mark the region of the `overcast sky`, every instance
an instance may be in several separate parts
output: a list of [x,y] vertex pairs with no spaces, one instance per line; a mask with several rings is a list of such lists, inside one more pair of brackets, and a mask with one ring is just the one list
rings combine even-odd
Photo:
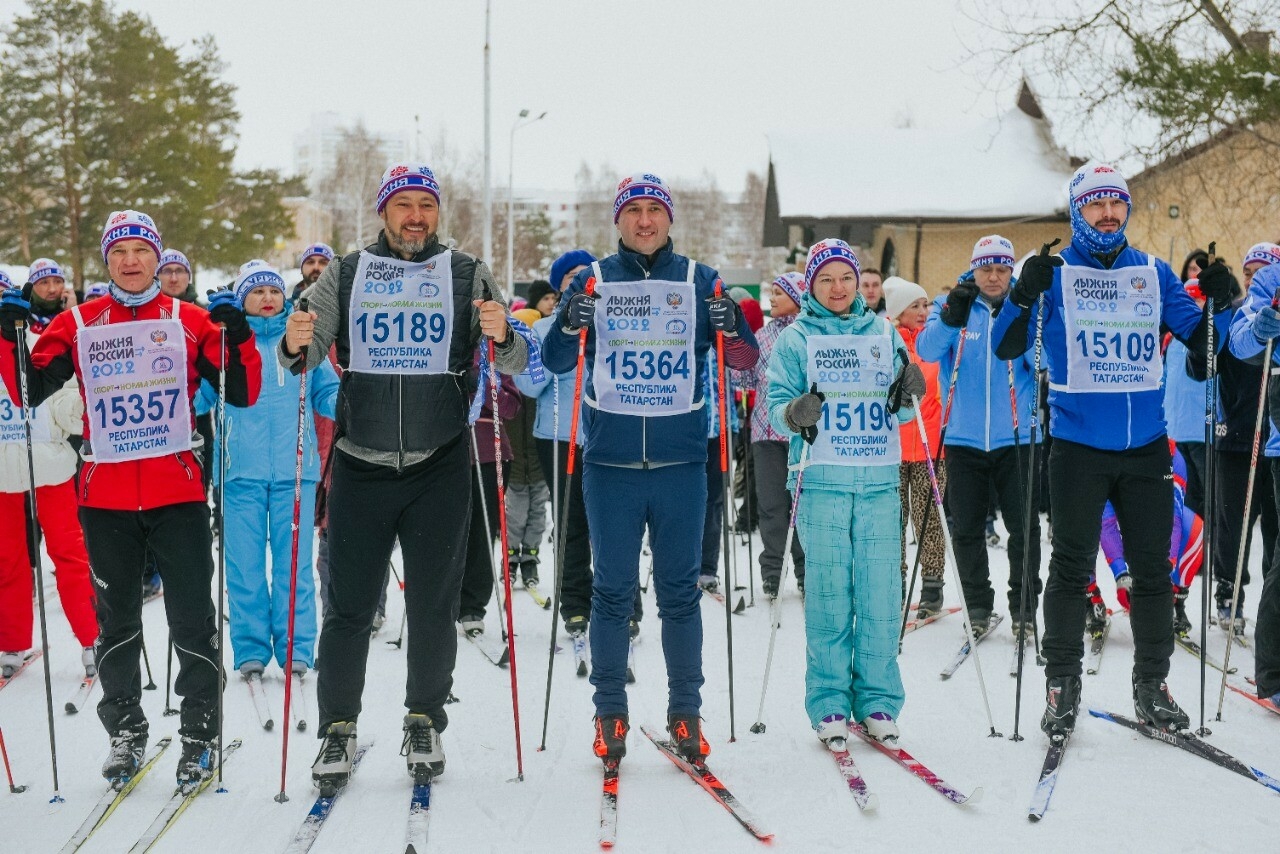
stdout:
[[[726,189],[738,189],[748,169],[765,169],[768,131],[808,126],[817,131],[867,124],[887,127],[906,119],[932,127],[994,114],[1014,101],[1016,77],[997,93],[988,92],[971,68],[959,68],[968,49],[983,39],[983,31],[943,0],[786,0],[653,0],[640,4],[595,0],[493,0],[491,41],[493,181],[505,185],[511,125],[521,107],[549,115],[516,135],[516,185],[571,189],[580,163],[611,164],[620,174],[643,168],[665,176],[692,178],[710,169]],[[414,114],[420,115],[424,153],[442,128],[455,146],[480,152],[483,141],[484,0],[117,0],[116,5],[146,12],[171,44],[213,34],[236,89],[241,118],[238,164],[293,169],[293,135],[315,111],[334,110],[377,131],[414,133]],[[25,5],[19,0],[0,0],[0,21],[7,22]]]

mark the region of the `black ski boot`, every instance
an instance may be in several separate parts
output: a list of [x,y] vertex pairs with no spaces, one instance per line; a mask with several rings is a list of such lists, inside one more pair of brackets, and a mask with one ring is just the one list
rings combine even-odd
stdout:
[[356,722],[339,721],[331,724],[327,728],[318,754],[312,766],[313,783],[318,787],[322,796],[331,797],[347,784],[351,775],[357,738]]
[[539,565],[539,549],[535,547],[523,548],[523,556],[520,560],[520,571],[522,583],[527,587],[536,587],[539,583],[538,569]]
[[943,579],[924,578],[922,582],[921,595],[916,615],[916,619],[924,619],[940,613],[943,607]]
[[761,583],[763,595],[772,600],[777,598],[779,587],[779,577],[763,577]]
[[217,745],[215,741],[192,738],[184,736],[181,740],[182,748],[176,771],[176,779],[178,788],[188,793],[212,776]]
[[1041,722],[1041,728],[1052,741],[1063,741],[1072,734],[1077,719],[1081,689],[1081,680],[1079,676],[1048,677],[1046,684],[1046,709]]
[[595,735],[593,745],[593,752],[607,764],[616,763],[626,755],[626,739],[629,732],[629,720],[627,714],[615,714],[595,718]]
[[696,765],[702,762],[710,751],[709,745],[702,736],[699,716],[684,714],[669,714],[668,719],[668,728],[674,750],[689,763]]
[[1186,610],[1186,603],[1189,593],[1189,587],[1181,587],[1175,586],[1173,594],[1173,605],[1174,609],[1173,622],[1173,630],[1175,635],[1181,637],[1187,637],[1191,630],[1192,626]]
[[1086,614],[1086,631],[1091,637],[1096,638],[1100,637],[1106,628],[1108,619],[1107,609],[1096,583],[1090,585],[1087,595],[1089,604]]
[[404,736],[401,749],[401,755],[406,757],[408,771],[418,785],[430,782],[433,778],[442,775],[445,769],[445,758],[439,734],[434,727],[434,723],[428,715],[410,713],[405,716],[403,728]]
[[973,635],[975,640],[980,638],[987,633],[990,627],[992,613],[989,609],[979,608],[970,608],[968,612],[969,619],[972,626]]
[[136,775],[147,746],[148,735],[146,731],[122,730],[110,736],[110,753],[102,768],[102,776],[111,783],[112,788],[118,790]]
[[1141,721],[1162,730],[1176,732],[1190,729],[1190,721],[1188,716],[1172,698],[1164,681],[1156,677],[1143,677],[1133,674],[1133,692],[1136,717]]

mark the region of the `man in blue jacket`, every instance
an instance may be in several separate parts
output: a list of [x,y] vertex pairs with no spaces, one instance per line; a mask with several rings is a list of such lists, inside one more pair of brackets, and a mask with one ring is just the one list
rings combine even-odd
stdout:
[[[984,531],[990,489],[995,488],[1009,534],[1009,565],[1008,604],[1015,638],[1022,636],[1023,628],[1019,623],[1025,551],[1025,492],[1028,476],[1031,408],[1035,379],[1031,353],[1023,353],[1007,361],[996,359],[989,344],[991,327],[1010,291],[1015,257],[1013,244],[999,234],[979,238],[971,256],[970,269],[947,295],[938,297],[915,346],[921,359],[940,363],[940,381],[949,383],[959,354],[953,404],[943,397],[944,412],[950,404],[950,417],[944,438],[953,547],[975,635],[988,631],[995,595],[990,579],[988,552]],[[1032,586],[1028,592],[1027,615],[1035,615],[1040,588],[1039,513],[1031,513],[1030,566]],[[942,610],[942,579],[923,581],[919,615],[920,619]],[[1018,411],[1018,437],[1013,434],[1014,415],[1008,389],[1012,379]],[[1039,506],[1035,495],[1030,506]]]
[[[1098,553],[1102,510],[1109,498],[1121,527],[1133,581],[1130,616],[1134,635],[1133,693],[1137,717],[1163,730],[1186,729],[1190,719],[1171,697],[1165,683],[1174,644],[1173,609],[1168,552],[1173,512],[1173,483],[1162,401],[1160,335],[1165,327],[1203,358],[1208,331],[1200,311],[1168,264],[1129,246],[1124,234],[1131,206],[1127,182],[1113,167],[1091,162],[1076,172],[1069,187],[1072,243],[1059,255],[1042,254],[1029,258],[993,328],[992,341],[997,357],[1011,359],[1032,348],[1041,329],[1050,372],[1050,493],[1054,516],[1054,539],[1044,603],[1047,707],[1040,726],[1055,742],[1067,738],[1074,728],[1079,705],[1086,607],[1085,590]],[[1201,288],[1225,327],[1233,278],[1220,260],[1200,273]]]
[[[661,178],[642,172],[624,179],[617,188],[613,217],[620,236],[617,252],[580,272],[564,293],[554,329],[545,339],[544,364],[556,375],[571,370],[576,362],[580,329],[588,330],[582,416],[584,443],[583,488],[595,567],[590,625],[596,728],[593,750],[610,766],[624,757],[629,726],[625,676],[629,621],[638,584],[641,540],[648,524],[669,686],[668,727],[677,751],[695,761],[710,750],[701,735],[702,635],[698,581],[706,491],[707,415],[703,410],[713,398],[702,381],[706,355],[718,332],[724,332],[726,366],[740,370],[751,367],[759,356],[756,342],[739,309],[726,294],[716,294],[717,271],[674,252],[669,236],[675,203]],[[595,292],[585,292],[590,279]]]

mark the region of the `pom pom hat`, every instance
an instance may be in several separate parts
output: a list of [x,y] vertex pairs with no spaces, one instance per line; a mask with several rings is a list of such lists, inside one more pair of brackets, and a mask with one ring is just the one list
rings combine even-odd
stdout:
[[376,201],[376,212],[381,214],[391,196],[398,192],[408,190],[422,190],[434,196],[438,205],[440,201],[440,187],[430,167],[421,163],[399,163],[390,165],[383,175]]
[[1081,167],[1074,175],[1069,186],[1070,216],[1074,240],[1079,242],[1090,253],[1103,254],[1115,251],[1125,243],[1126,238],[1124,233],[1128,223],[1128,214],[1117,231],[1109,233],[1100,232],[1086,222],[1081,212],[1082,208],[1090,202],[1103,198],[1113,198],[1121,200],[1131,209],[1132,203],[1126,180],[1115,167],[1097,162],[1090,162]]
[[623,179],[618,185],[613,208],[614,224],[618,222],[621,210],[626,203],[636,198],[647,198],[657,201],[665,208],[669,218],[674,222],[674,205],[670,189],[661,178],[650,173],[637,173]]
[[1280,245],[1265,242],[1253,245],[1245,255],[1242,267],[1257,262],[1261,262],[1265,265],[1280,264]]
[[802,303],[802,295],[808,289],[804,277],[793,271],[789,271],[776,278],[771,284],[780,289],[799,307]]
[[29,270],[28,281],[33,284],[40,281],[45,278],[56,277],[65,279],[65,276],[59,265],[53,260],[45,258],[39,258],[34,261]]
[[238,273],[234,290],[237,303],[242,306],[247,295],[257,287],[266,286],[273,287],[287,295],[285,283],[281,275],[264,261],[256,258],[242,265]]
[[822,267],[834,261],[843,261],[852,267],[856,277],[860,279],[861,269],[857,257],[848,243],[842,240],[831,238],[816,243],[810,247],[807,258],[805,270],[805,281],[806,289],[811,290],[815,279]]
[[159,260],[163,252],[161,236],[152,218],[146,214],[133,210],[113,211],[108,217],[101,239],[101,251],[105,262],[110,249],[114,244],[127,239],[140,239],[148,243]]
[[971,258],[971,270],[988,265],[1002,265],[1012,268],[1015,264],[1015,254],[1013,245],[1009,240],[999,235],[990,235],[980,238],[975,245]]

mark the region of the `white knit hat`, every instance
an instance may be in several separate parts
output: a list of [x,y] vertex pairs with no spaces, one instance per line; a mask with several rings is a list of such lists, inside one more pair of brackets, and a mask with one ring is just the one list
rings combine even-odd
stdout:
[[893,276],[883,282],[884,296],[887,316],[891,319],[896,319],[906,308],[919,299],[928,299],[927,293],[919,284],[905,280],[897,276]]

